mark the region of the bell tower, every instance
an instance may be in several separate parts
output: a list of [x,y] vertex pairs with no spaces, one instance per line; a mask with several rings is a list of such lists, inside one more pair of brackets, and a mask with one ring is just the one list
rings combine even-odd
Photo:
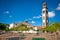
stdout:
[[48,10],[46,2],[43,3],[42,14],[42,26],[44,27],[48,26]]

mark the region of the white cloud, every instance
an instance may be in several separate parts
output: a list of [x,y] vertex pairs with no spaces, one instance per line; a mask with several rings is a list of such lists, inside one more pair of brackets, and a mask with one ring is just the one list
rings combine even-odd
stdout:
[[55,15],[54,11],[50,11],[52,12],[48,12],[48,17],[52,18],[52,17],[56,16]]
[[9,11],[5,11],[4,14],[9,14],[10,12]]
[[37,16],[32,17],[34,18],[41,18],[43,16],[39,15]]
[[12,18],[11,14],[9,17]]
[[32,24],[36,23],[34,22],[36,21],[31,21]]
[[56,10],[60,10],[60,4],[58,4],[58,8],[57,6]]

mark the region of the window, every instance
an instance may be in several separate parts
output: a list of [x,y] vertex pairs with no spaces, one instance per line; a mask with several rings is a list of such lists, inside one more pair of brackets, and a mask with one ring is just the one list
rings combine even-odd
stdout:
[[45,13],[45,11],[42,12]]

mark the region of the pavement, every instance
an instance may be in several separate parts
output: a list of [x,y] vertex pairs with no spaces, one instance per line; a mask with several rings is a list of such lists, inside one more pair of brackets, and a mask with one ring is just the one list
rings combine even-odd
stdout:
[[55,33],[50,34],[52,33],[41,33],[37,35],[38,34],[31,33],[33,34],[29,33],[23,33],[25,34],[19,33],[8,33],[0,35],[0,40],[32,40],[32,38],[45,38],[47,40],[60,40],[60,36],[55,34]]

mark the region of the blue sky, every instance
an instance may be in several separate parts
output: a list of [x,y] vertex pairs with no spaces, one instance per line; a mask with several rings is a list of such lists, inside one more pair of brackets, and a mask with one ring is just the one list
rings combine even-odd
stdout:
[[48,18],[49,22],[49,23],[56,22],[60,22],[60,0],[0,0],[0,23],[5,23],[10,24],[14,22],[18,23],[19,22],[23,22],[27,19],[31,25],[32,24],[34,26],[41,26],[42,24],[42,16],[41,18],[42,14],[42,6],[43,2],[46,2],[47,3],[49,18],[48,16],[49,20]]

